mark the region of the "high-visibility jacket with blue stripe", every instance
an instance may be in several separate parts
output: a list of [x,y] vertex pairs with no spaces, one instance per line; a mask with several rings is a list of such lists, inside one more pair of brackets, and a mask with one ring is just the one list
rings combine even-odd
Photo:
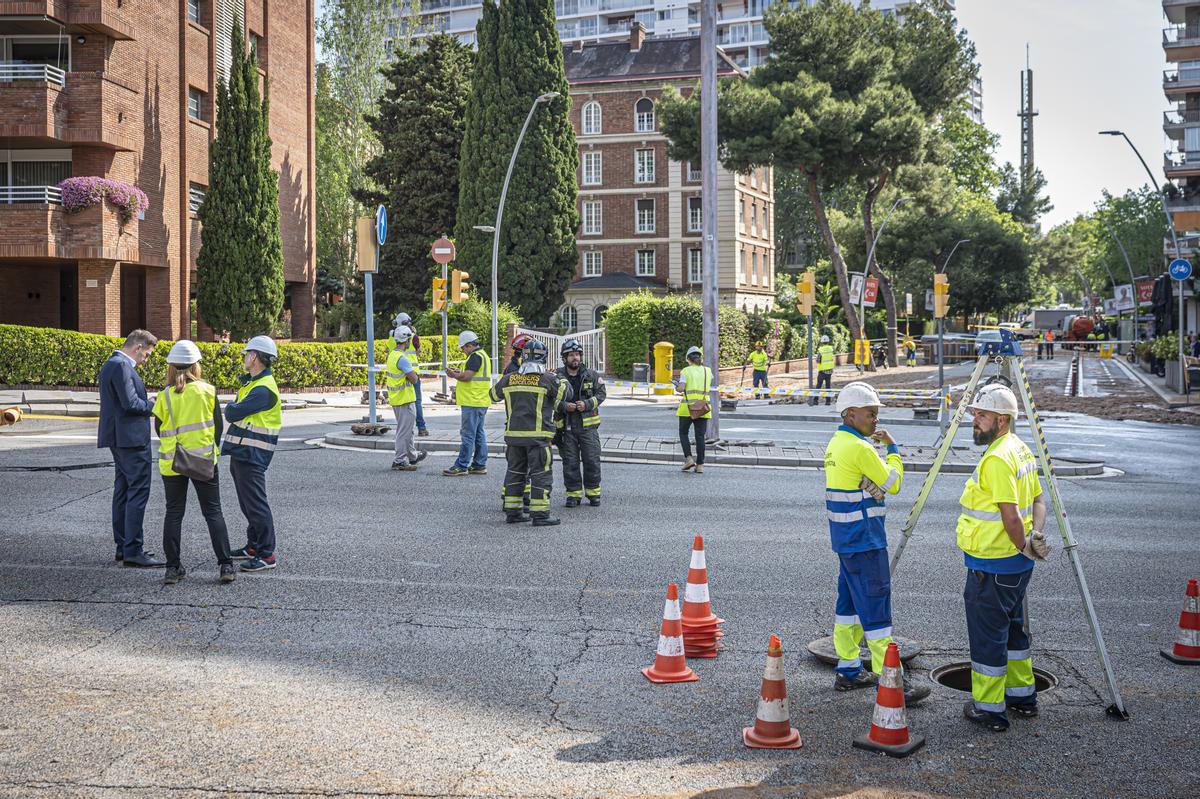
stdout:
[[886,460],[881,458],[869,440],[848,425],[840,425],[825,451],[826,505],[833,551],[840,553],[851,553],[886,548],[885,519],[885,504],[862,489],[862,478],[868,478],[888,494],[898,494],[903,478],[903,464],[896,445],[889,445]]
[[1010,503],[1016,506],[1022,518],[1025,534],[1032,532],[1034,502],[1042,493],[1038,473],[1038,464],[1033,454],[1019,437],[1007,432],[988,446],[974,472],[967,482],[960,498],[960,514],[956,528],[957,545],[964,551],[965,564],[968,568],[991,573],[1007,574],[1024,572],[1034,568],[1034,561],[1019,553],[1006,532],[999,507],[999,503]]
[[[246,462],[265,469],[270,465],[282,425],[281,402],[278,386],[269,368],[254,378],[247,374],[241,377],[243,384],[238,390],[236,402],[227,405],[225,411],[226,419],[230,422],[222,444],[222,453],[229,455],[232,459]],[[269,406],[244,416],[245,408],[243,404],[255,389],[265,389]]]

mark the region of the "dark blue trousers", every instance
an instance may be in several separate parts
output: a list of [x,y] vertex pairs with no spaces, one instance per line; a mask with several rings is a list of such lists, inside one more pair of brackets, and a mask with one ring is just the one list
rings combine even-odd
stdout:
[[111,447],[115,468],[115,476],[112,506],[112,528],[115,547],[125,558],[133,558],[143,553],[143,522],[151,485],[151,469],[152,463],[150,446],[133,448]]
[[247,543],[254,548],[257,557],[265,557],[273,554],[276,544],[276,538],[271,509],[267,500],[265,479],[267,469],[250,463],[230,458],[230,469],[240,508],[247,521]]

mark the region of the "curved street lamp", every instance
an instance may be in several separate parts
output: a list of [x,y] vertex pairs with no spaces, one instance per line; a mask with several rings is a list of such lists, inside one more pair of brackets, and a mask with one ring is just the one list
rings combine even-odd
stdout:
[[864,268],[862,289],[860,295],[859,319],[860,323],[860,338],[867,343],[867,357],[869,366],[871,360],[869,343],[865,331],[865,306],[866,282],[873,259],[876,246],[891,215],[900,204],[911,201],[913,197],[900,197],[890,207],[874,237],[868,252]]
[[[939,378],[939,388],[944,387],[944,318],[938,318],[938,356]],[[949,263],[959,246],[965,243],[969,243],[972,239],[962,239],[955,243],[939,271],[939,273],[944,273]]]

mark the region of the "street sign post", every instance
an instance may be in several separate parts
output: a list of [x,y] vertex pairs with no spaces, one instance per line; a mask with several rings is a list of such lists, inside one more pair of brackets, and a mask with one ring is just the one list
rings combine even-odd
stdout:
[[[443,289],[447,285],[448,273],[448,266],[455,258],[456,252],[454,243],[448,237],[442,236],[431,245],[431,256],[434,261],[441,265],[441,285]],[[443,396],[448,396],[448,385],[446,373],[448,365],[448,308],[444,302],[441,311],[442,345],[441,392]]]
[[1178,360],[1184,382],[1186,379],[1186,369],[1184,357],[1184,336],[1185,328],[1183,290],[1183,282],[1192,276],[1192,263],[1188,259],[1176,258],[1169,264],[1169,275],[1177,282],[1178,304],[1179,342]]
[[[387,209],[381,204],[377,209],[374,221],[374,256],[373,271],[364,271],[364,287],[367,347],[369,410],[369,423],[373,425],[377,422],[375,364],[373,306],[373,273],[378,271],[380,249],[386,240],[387,228]],[[360,226],[360,235],[367,232]],[[361,240],[358,246],[362,247]]]

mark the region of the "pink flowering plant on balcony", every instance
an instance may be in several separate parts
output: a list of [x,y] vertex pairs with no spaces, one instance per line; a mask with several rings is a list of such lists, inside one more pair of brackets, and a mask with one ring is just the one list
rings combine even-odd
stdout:
[[117,209],[122,226],[148,208],[148,199],[145,193],[135,186],[123,182],[100,177],[70,177],[57,185],[61,192],[63,206],[69,212],[76,212],[90,206],[102,203],[106,200]]

